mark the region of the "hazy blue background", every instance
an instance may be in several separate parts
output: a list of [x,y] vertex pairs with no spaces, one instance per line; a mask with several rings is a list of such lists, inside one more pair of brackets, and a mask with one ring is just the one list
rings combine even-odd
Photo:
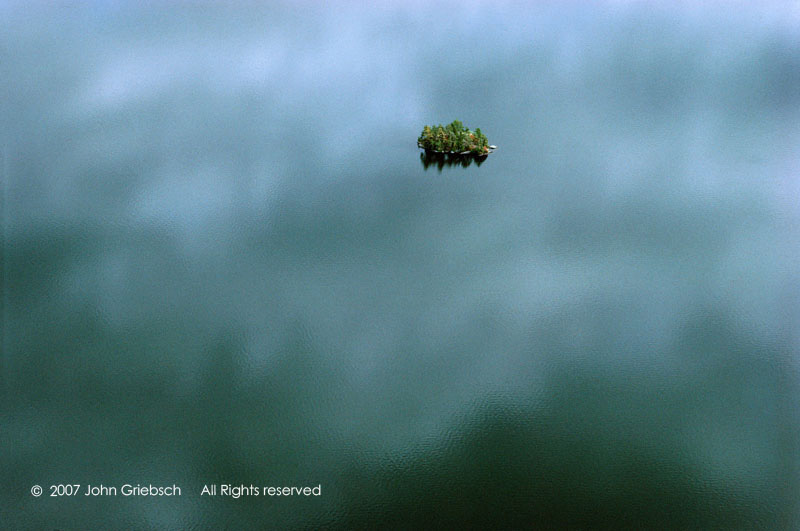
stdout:
[[[800,521],[800,11],[796,3],[585,3],[553,4],[396,2],[379,8],[354,3],[182,8],[114,2],[54,7],[14,2],[0,5],[3,157],[3,339],[0,420],[0,521],[5,528],[375,527],[706,528],[796,529]],[[480,166],[424,169],[415,141],[423,125],[454,120],[482,129],[500,149]],[[32,498],[31,485],[178,483],[182,498]],[[199,498],[203,483],[323,486],[320,499]]]

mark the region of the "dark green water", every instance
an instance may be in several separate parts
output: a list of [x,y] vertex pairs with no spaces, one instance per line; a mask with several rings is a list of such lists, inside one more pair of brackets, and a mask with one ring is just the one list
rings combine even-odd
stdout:
[[[177,9],[99,2],[85,7],[33,8],[24,4],[2,6],[3,336],[0,423],[0,527],[7,529],[226,528],[467,528],[796,529],[800,516],[800,17],[788,4],[670,8],[665,4],[540,5],[482,4],[439,7],[405,3],[383,8],[295,6]],[[500,149],[481,165],[425,167],[415,143],[422,125],[457,120],[482,129]],[[181,497],[49,497],[50,484],[179,485]],[[323,486],[320,497],[208,497],[200,493],[207,484]]]

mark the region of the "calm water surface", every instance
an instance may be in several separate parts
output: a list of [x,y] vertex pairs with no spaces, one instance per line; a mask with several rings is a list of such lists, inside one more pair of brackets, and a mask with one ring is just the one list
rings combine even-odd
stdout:
[[[800,519],[800,334],[800,13],[784,4],[731,8],[612,3],[574,6],[505,4],[356,6],[135,8],[133,2],[99,2],[83,7],[45,8],[13,3],[1,8],[3,98],[3,311],[0,518],[5,528],[465,528],[796,528]],[[482,129],[500,149],[479,166],[426,166],[414,142],[423,125],[454,120]],[[47,486],[60,483],[180,485],[182,497],[52,498]],[[201,498],[203,484],[323,486],[318,498]],[[34,483],[46,488],[41,499],[29,495]]]

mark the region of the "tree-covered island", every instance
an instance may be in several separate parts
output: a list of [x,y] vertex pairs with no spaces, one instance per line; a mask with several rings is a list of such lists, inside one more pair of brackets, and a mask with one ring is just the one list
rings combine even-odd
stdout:
[[467,128],[458,120],[454,120],[450,125],[425,126],[418,140],[418,146],[426,150],[439,153],[470,154],[478,156],[488,155],[497,146],[490,146],[486,137],[478,127],[474,132]]

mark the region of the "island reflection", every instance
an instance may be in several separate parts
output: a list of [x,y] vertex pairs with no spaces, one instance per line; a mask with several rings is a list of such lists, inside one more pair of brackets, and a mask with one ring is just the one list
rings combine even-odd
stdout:
[[451,167],[454,166],[459,166],[466,168],[475,163],[478,167],[487,159],[488,155],[481,156],[477,156],[470,154],[465,155],[457,154],[445,154],[426,150],[420,153],[420,161],[426,171],[432,166],[436,166],[440,173],[445,166]]

